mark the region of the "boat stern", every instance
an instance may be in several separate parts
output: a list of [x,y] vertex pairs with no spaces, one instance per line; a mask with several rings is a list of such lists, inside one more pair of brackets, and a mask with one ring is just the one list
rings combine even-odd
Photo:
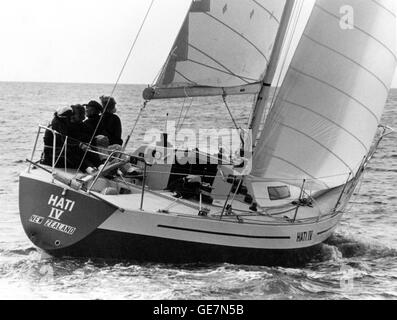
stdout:
[[26,234],[33,244],[51,254],[57,250],[65,249],[79,242],[91,234],[117,210],[108,204],[92,197],[82,192],[77,192],[52,180],[51,174],[42,172],[38,170],[32,170],[32,173],[25,172],[20,176],[19,189],[19,198],[20,216],[23,227]]

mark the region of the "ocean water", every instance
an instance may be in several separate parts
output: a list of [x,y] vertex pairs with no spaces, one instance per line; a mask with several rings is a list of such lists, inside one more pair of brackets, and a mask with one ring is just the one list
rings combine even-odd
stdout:
[[[303,268],[297,269],[258,267],[225,264],[207,265],[184,265],[140,264],[72,259],[56,259],[42,255],[29,241],[25,235],[19,220],[18,201],[18,176],[26,167],[25,159],[30,157],[38,124],[48,124],[56,108],[78,103],[85,103],[104,94],[110,94],[113,86],[105,85],[12,83],[0,83],[0,299],[260,299],[397,299],[397,134],[391,135],[383,141],[360,186],[349,205],[344,218],[335,235],[322,246],[321,253]],[[199,128],[232,128],[233,124],[220,98],[196,100],[193,104],[184,122],[185,126]],[[133,137],[131,147],[138,146],[146,128],[164,129],[167,118],[178,122],[183,104],[188,108],[190,103],[183,100],[168,102],[154,102],[149,104]],[[142,86],[120,85],[115,93],[119,106],[119,111],[126,133],[132,128],[141,105]],[[232,99],[229,106],[240,125],[247,123],[252,100],[245,97]],[[397,90],[390,93],[383,122],[397,129]]]

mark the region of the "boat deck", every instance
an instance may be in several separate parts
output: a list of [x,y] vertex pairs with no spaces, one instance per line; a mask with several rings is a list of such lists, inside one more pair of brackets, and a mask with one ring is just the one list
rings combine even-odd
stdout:
[[[224,221],[251,223],[277,224],[284,223],[288,224],[295,223],[304,223],[312,221],[318,221],[324,217],[323,212],[329,212],[335,204],[341,190],[332,192],[327,195],[329,206],[323,204],[321,208],[314,203],[313,207],[305,206],[298,206],[291,203],[287,205],[275,207],[261,208],[256,212],[250,210],[249,205],[238,199],[229,202],[232,206],[232,211],[227,212],[224,208],[225,204],[225,200],[216,200],[210,205],[193,200],[189,200],[176,198],[172,192],[166,191],[152,191],[145,187],[142,210],[145,212],[174,215],[179,216],[190,216],[202,217],[201,212],[206,211],[205,216],[209,219],[221,219]],[[102,179],[104,180],[99,182],[101,189],[116,184],[129,189],[131,193],[127,194],[107,195],[102,193],[96,188],[92,190],[93,194],[97,197],[104,200],[125,211],[135,212],[140,211],[140,207],[142,198],[142,186],[131,184],[125,181]],[[52,183],[60,184],[61,182],[54,180],[51,174],[43,170],[37,168],[31,171],[32,178],[43,180]],[[69,169],[66,174],[62,169],[56,170],[71,179],[76,177],[80,178],[85,176]]]

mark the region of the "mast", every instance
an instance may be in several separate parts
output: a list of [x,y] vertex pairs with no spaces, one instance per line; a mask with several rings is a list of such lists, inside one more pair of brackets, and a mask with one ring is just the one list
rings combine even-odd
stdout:
[[277,68],[283,46],[286,33],[287,33],[289,22],[291,18],[294,6],[296,1],[294,0],[287,0],[282,17],[280,23],[280,27],[276,36],[276,40],[272,54],[269,61],[269,65],[265,76],[263,82],[262,88],[258,96],[250,122],[249,129],[252,129],[253,147],[255,148],[258,135],[262,120],[266,109],[266,105],[268,101],[270,95],[271,87]]

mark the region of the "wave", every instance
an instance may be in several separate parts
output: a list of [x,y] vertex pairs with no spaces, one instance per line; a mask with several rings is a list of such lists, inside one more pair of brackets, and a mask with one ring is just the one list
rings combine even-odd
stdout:
[[38,252],[38,249],[34,247],[30,247],[26,249],[21,249],[11,250],[7,252],[14,255],[21,255],[28,256],[32,254],[33,253]]
[[335,234],[324,243],[327,245],[337,248],[340,253],[341,253],[343,258],[350,258],[367,256],[375,259],[388,258],[392,258],[397,257],[397,250],[395,249],[371,243],[365,243],[356,239],[339,234]]
[[374,168],[369,167],[368,170],[369,171],[375,172],[392,173],[397,173],[397,169],[388,169],[376,167],[377,168],[373,167]]
[[3,256],[29,256],[33,254],[31,253],[37,253],[39,252],[37,248],[33,247],[27,247],[29,248],[15,249],[10,250],[4,249],[0,249],[0,254]]

